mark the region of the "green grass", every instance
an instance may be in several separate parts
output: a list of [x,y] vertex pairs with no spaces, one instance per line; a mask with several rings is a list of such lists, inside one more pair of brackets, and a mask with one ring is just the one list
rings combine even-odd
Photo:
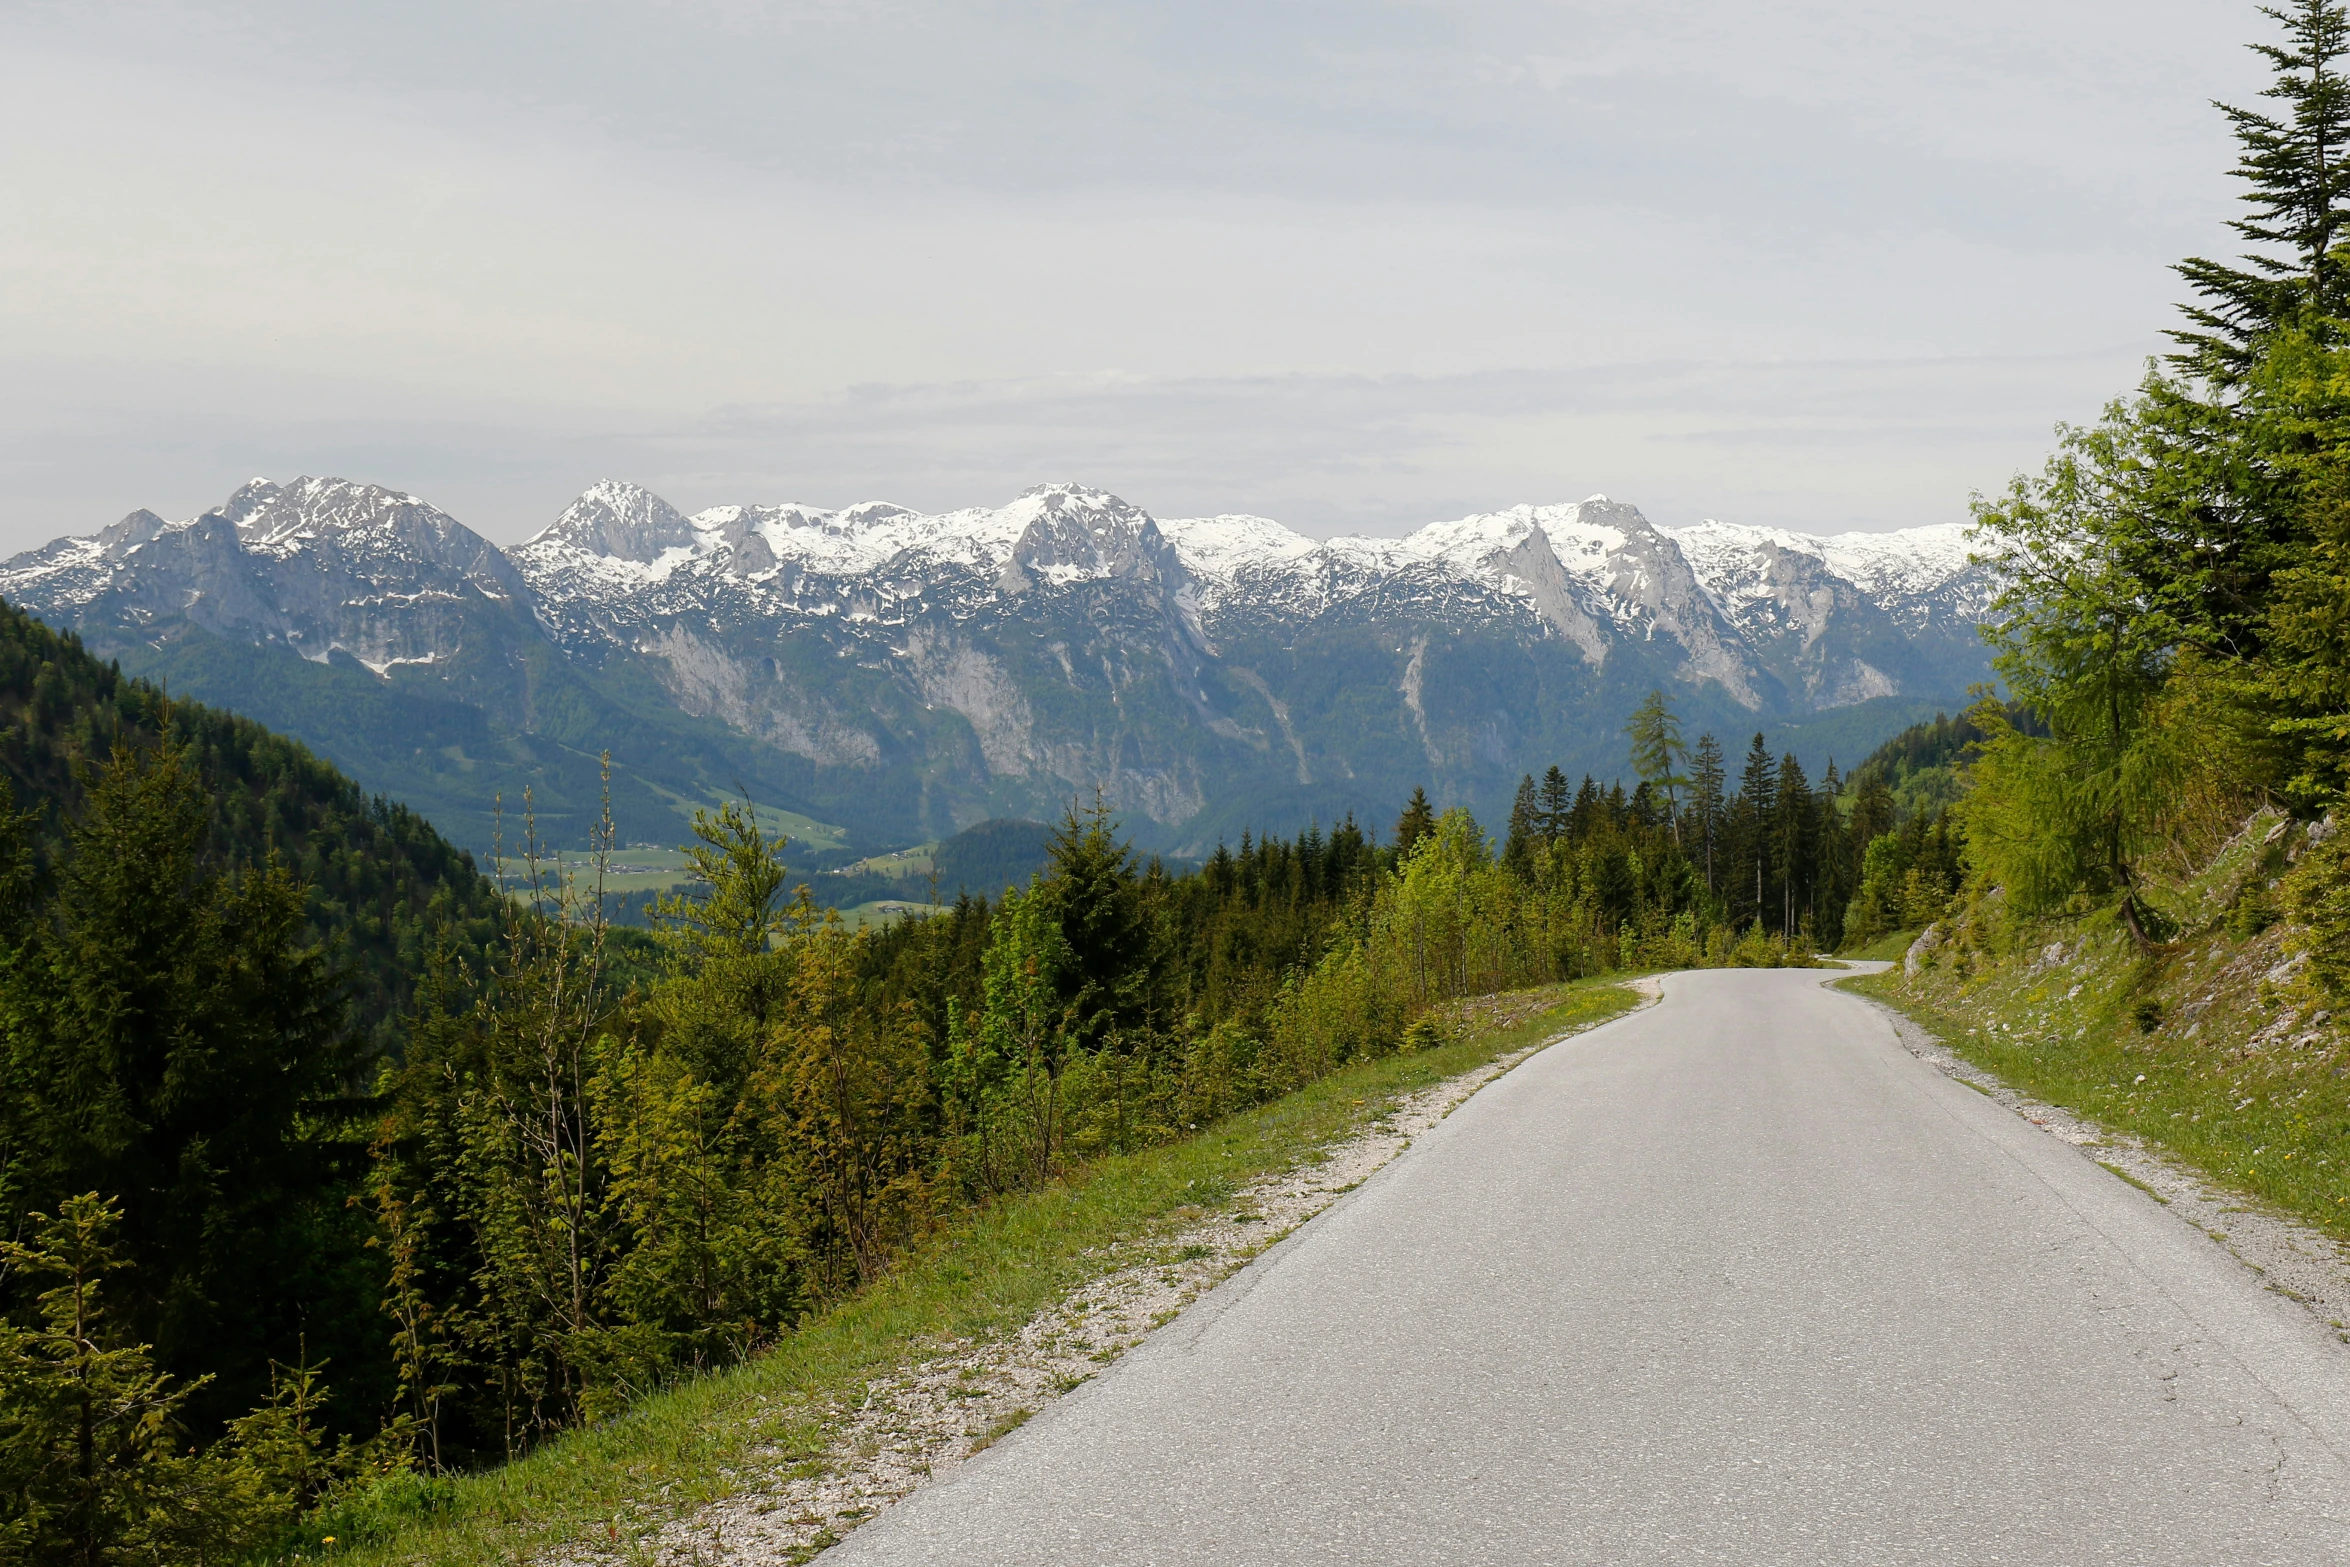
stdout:
[[1937,1035],[1957,1054],[2029,1094],[2111,1130],[2134,1134],[2204,1177],[2350,1241],[2350,1092],[2337,1035],[2302,1044],[2299,1027],[2265,1040],[2255,1036],[2295,1004],[2263,981],[2280,957],[2273,934],[2237,941],[2216,930],[2186,939],[2148,959],[2102,919],[2049,927],[2039,942],[2063,941],[2069,957],[2051,961],[2040,943],[1998,960],[1946,965],[1906,981],[1898,969],[1841,983],[1899,1007]]
[[[750,809],[760,830],[771,837],[787,837],[792,846],[824,852],[836,851],[848,846],[849,829],[778,807],[753,801]],[[741,803],[741,795],[712,789],[697,800],[646,779],[647,787],[667,803],[688,829],[697,809],[716,811],[724,805]]]
[[943,907],[918,899],[881,899],[838,911],[844,924],[853,929],[860,929],[869,925],[884,924],[908,914],[925,915]]
[[[612,850],[602,885],[608,903],[635,908],[653,896],[682,887],[696,879],[682,849],[634,846]],[[595,883],[593,857],[585,852],[567,851],[561,855],[562,870],[582,896],[593,891]],[[493,874],[502,873],[511,887],[521,885],[528,870],[522,859],[510,856],[493,864]],[[552,858],[543,865],[544,874],[553,879],[554,866]]]
[[1843,958],[1867,961],[1884,961],[1899,962],[1919,933],[1916,929],[1887,933],[1855,950],[1838,954]]
[[939,842],[933,841],[869,857],[834,868],[840,874],[859,874],[902,879],[915,883],[928,876],[934,867]]
[[[789,844],[826,852],[839,850],[847,846],[850,834],[845,828],[777,807],[755,803],[752,813],[762,832],[772,837],[785,839]],[[710,797],[712,810],[735,797],[714,793]]]
[[1016,1328],[1073,1287],[1125,1263],[1254,1180],[1292,1167],[1379,1117],[1399,1098],[1557,1033],[1629,1011],[1638,998],[1618,984],[1583,981],[1534,994],[1531,1013],[1479,1028],[1474,1008],[1462,1037],[1430,1052],[1357,1063],[1274,1103],[1234,1116],[1174,1145],[1091,1162],[1050,1188],[1002,1202],[950,1226],[889,1277],[824,1314],[760,1359],[647,1399],[622,1418],[562,1438],[510,1466],[433,1485],[409,1478],[313,1524],[311,1539],[335,1534],[334,1560],[373,1564],[422,1562],[501,1567],[558,1547],[629,1545],[772,1467],[819,1459],[834,1421],[861,1398],[866,1382],[951,1340],[991,1338]]
[[2097,1161],[2101,1167],[2125,1182],[2154,1198],[2157,1202],[2167,1204],[2168,1200],[2152,1187],[2116,1164],[2104,1161]]

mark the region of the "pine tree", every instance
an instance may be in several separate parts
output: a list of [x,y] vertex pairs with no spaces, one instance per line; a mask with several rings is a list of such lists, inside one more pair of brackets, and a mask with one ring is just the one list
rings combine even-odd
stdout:
[[2242,198],[2254,211],[2229,225],[2256,249],[2241,257],[2244,267],[2193,257],[2176,268],[2206,303],[2183,307],[2191,326],[2169,334],[2182,346],[2172,362],[2218,387],[2238,386],[2247,378],[2266,338],[2281,326],[2301,319],[2350,315],[2350,260],[2337,249],[2350,199],[2350,84],[2337,66],[2350,46],[2350,21],[2341,0],[2296,0],[2288,9],[2262,8],[2285,32],[2284,43],[2252,45],[2276,74],[2262,95],[2285,106],[2280,115],[2216,104],[2231,122],[2242,151],[2235,175],[2251,187]]
[[[1057,924],[1069,959],[1062,971],[1063,999],[1071,1020],[1072,1039],[1080,1048],[1099,1049],[1116,1033],[1144,1029],[1149,1019],[1155,953],[1146,929],[1140,894],[1140,874],[1130,847],[1117,836],[1117,820],[1098,790],[1092,806],[1081,812],[1072,805],[1048,842],[1048,869],[1034,889],[1047,916]],[[1280,876],[1267,890],[1278,891],[1286,879],[1286,848],[1268,835],[1260,849]]]
[[317,1419],[326,1395],[315,1366],[272,1367],[267,1402],[229,1423],[225,1435],[199,1454],[187,1446],[186,1406],[209,1379],[178,1380],[157,1365],[149,1346],[126,1336],[108,1297],[127,1265],[115,1246],[122,1213],[115,1202],[84,1193],[62,1202],[54,1219],[37,1212],[24,1215],[32,1240],[0,1242],[0,1266],[35,1290],[33,1327],[0,1322],[0,1567],[107,1567],[138,1562],[173,1567],[244,1561],[355,1472],[362,1454],[346,1440],[338,1450],[325,1444]]
[[1540,788],[1539,823],[1546,848],[1558,839],[1567,835],[1573,800],[1572,789],[1563,771],[1554,763],[1546,771]]
[[38,1328],[0,1328],[0,1563],[70,1563],[77,1567],[150,1559],[172,1542],[155,1538],[150,1522],[183,1488],[190,1465],[179,1456],[183,1405],[201,1383],[177,1383],[154,1364],[148,1345],[124,1341],[104,1298],[108,1278],[126,1267],[113,1242],[121,1217],[117,1204],[89,1194],[67,1199],[54,1220],[39,1212],[26,1216],[35,1229],[34,1243],[0,1242],[8,1269],[37,1287]]
[[1791,751],[1781,757],[1775,781],[1775,800],[1772,815],[1772,856],[1780,870],[1780,930],[1791,937],[1814,912],[1811,906],[1815,869],[1816,827],[1813,795],[1806,775]]
[[1540,836],[1540,807],[1533,777],[1529,774],[1522,776],[1510,813],[1503,863],[1522,881],[1532,882],[1534,873],[1534,855]]
[[1603,823],[1606,813],[1605,797],[1590,774],[1586,774],[1577,792],[1575,800],[1568,813],[1568,836],[1577,843],[1585,842]]
[[1878,837],[1893,830],[1896,824],[1896,806],[1893,794],[1877,767],[1864,767],[1853,786],[1854,799],[1850,817],[1850,829],[1854,853],[1853,866],[1855,877],[1868,845]]
[[1777,867],[1771,830],[1777,807],[1777,770],[1760,733],[1756,733],[1745,759],[1739,789],[1730,806],[1725,897],[1732,911],[1733,922],[1742,925],[1764,920],[1776,910]]
[[1416,787],[1395,828],[1395,852],[1398,860],[1408,859],[1416,845],[1435,828],[1436,818],[1423,788]]
[[226,872],[208,851],[210,800],[191,759],[169,731],[155,744],[128,743],[88,779],[87,808],[72,830],[31,1003],[39,1023],[15,1036],[13,1070],[30,1093],[44,1144],[29,1199],[48,1205],[89,1189],[121,1198],[121,1249],[132,1270],[124,1291],[133,1329],[171,1369],[218,1374],[198,1403],[202,1423],[251,1407],[265,1391],[272,1355],[291,1361],[303,1332],[356,1360],[375,1340],[361,1280],[337,1275],[321,1244],[344,1225],[329,1101],[347,1088],[356,1064],[337,975],[304,935],[304,890],[276,863]]
[[1717,841],[1723,826],[1724,792],[1726,777],[1723,755],[1719,742],[1708,732],[1700,736],[1692,754],[1691,785],[1691,814],[1694,826],[1701,839],[1703,873],[1709,894],[1718,894],[1715,863]]

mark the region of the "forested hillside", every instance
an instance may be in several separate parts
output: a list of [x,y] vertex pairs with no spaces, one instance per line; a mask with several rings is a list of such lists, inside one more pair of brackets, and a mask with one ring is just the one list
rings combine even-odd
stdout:
[[[381,1276],[366,1217],[349,1206],[367,1162],[366,1119],[379,1064],[396,1053],[427,950],[477,955],[498,926],[498,895],[465,857],[403,808],[370,799],[303,749],[246,721],[166,698],[14,610],[0,613],[0,1233],[0,1474],[0,1560],[227,1560],[360,1459],[335,1453],[329,1431],[368,1431],[394,1380],[379,1348]],[[332,1412],[318,1370],[330,1365],[343,1398]]]
[[55,869],[94,782],[118,747],[154,743],[168,727],[202,782],[207,800],[204,852],[218,863],[260,864],[273,854],[302,886],[305,935],[326,944],[344,975],[355,1019],[376,1045],[390,1045],[430,941],[444,937],[477,950],[496,928],[495,892],[466,855],[399,803],[365,796],[354,783],[299,745],[242,718],[186,701],[167,702],[163,691],[87,654],[76,639],[0,604],[0,764],[19,808],[29,813],[28,844],[37,872]]

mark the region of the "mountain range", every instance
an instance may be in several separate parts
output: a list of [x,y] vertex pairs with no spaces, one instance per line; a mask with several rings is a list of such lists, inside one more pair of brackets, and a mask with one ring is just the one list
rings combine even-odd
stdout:
[[1734,751],[1757,729],[1819,767],[1831,751],[1850,760],[1986,675],[1976,624],[1990,591],[1958,525],[1826,537],[1714,522],[1667,529],[1606,496],[1438,522],[1402,538],[1310,539],[1260,516],[1158,519],[1117,496],[1076,484],[1038,485],[1005,506],[928,514],[889,504],[720,506],[689,516],[631,483],[598,483],[528,543],[502,549],[415,495],[342,479],[249,482],[213,511],[177,523],[140,510],[94,535],[61,539],[0,566],[0,594],[135,672],[298,736],[371,788],[407,801],[465,844],[521,835],[525,806],[548,839],[576,842],[607,790],[624,840],[674,841],[691,806],[743,793],[844,858],[1005,817],[1046,817],[1098,787],[1145,845],[1195,852],[1246,827],[1285,830],[1350,809],[1382,821],[1412,787],[1491,811],[1525,771],[1622,772],[1624,715],[1654,686],[1671,692],[1691,734],[1710,728]]

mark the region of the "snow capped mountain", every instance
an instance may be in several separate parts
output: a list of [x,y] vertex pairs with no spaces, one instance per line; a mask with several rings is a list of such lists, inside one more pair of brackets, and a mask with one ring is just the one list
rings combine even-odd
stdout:
[[380,674],[398,664],[433,664],[462,645],[469,610],[518,604],[529,596],[520,573],[497,547],[415,496],[342,480],[302,478],[284,486],[255,478],[211,513],[171,524],[146,511],[135,512],[92,539],[64,539],[0,565],[0,594],[65,624],[107,624],[164,635],[183,623],[241,641],[282,645],[317,663],[343,651]]
[[1946,603],[1961,614],[1979,615],[1989,602],[1989,578],[1971,566],[1966,524],[1943,524],[1885,533],[1853,532],[1824,536],[1708,521],[1667,531],[1683,550],[1708,592],[1727,608],[1770,597],[1771,564],[1782,552],[1806,556],[1863,593],[1891,616],[1916,619],[1923,605]]
[[1098,783],[1120,809],[1171,825],[1271,787],[1322,792],[1451,778],[1474,792],[1562,756],[1613,754],[1623,692],[1676,688],[1696,721],[1736,726],[1889,696],[1955,697],[1982,664],[1972,627],[1987,592],[1958,527],[1824,537],[1712,522],[1667,529],[1607,496],[1438,521],[1404,537],[1310,539],[1262,516],[1159,520],[1120,497],[1078,484],[1041,484],[1002,506],[927,514],[891,503],[723,505],[689,516],[633,483],[599,482],[528,543],[503,551],[415,496],[346,480],[304,478],[282,486],[258,479],[203,516],[175,523],[138,511],[93,537],[61,540],[0,565],[0,593],[147,668],[187,662],[192,638],[285,650],[316,666],[346,655],[398,693],[434,693],[492,717],[489,740],[411,749],[477,765],[473,744],[528,749],[535,735],[592,755],[601,726],[700,724],[724,741],[664,739],[630,761],[687,799],[728,767],[784,780],[808,808],[928,827],[1013,811],[1034,815]]
[[693,525],[667,502],[640,487],[620,481],[602,481],[582,494],[533,543],[547,550],[568,550],[585,560],[654,564],[672,550],[692,550],[697,540]]
[[695,596],[749,589],[770,608],[894,624],[944,601],[966,616],[980,603],[1030,587],[1150,572],[1181,589],[1200,615],[1325,615],[1344,605],[1391,600],[1415,587],[1438,596],[1464,589],[1523,606],[1598,667],[1618,640],[1669,636],[1690,648],[1694,675],[1721,680],[1751,707],[1762,700],[1725,629],[1772,635],[1789,625],[1822,631],[1840,592],[1911,626],[1980,610],[1985,594],[1959,525],[1824,537],[1713,522],[1666,530],[1602,495],[1572,505],[1528,506],[1431,524],[1403,538],[1354,536],[1316,541],[1260,516],[1157,520],[1109,493],[1066,484],[1035,487],[1007,507],[927,515],[879,501],[831,511],[797,504],[717,507],[688,519],[637,486],[604,482],[513,555],[544,601],[563,604],[680,581]]

